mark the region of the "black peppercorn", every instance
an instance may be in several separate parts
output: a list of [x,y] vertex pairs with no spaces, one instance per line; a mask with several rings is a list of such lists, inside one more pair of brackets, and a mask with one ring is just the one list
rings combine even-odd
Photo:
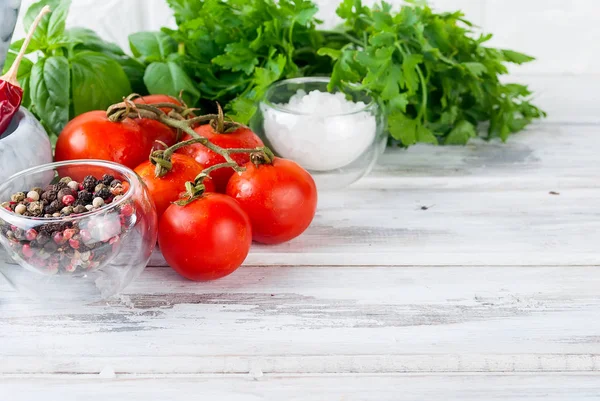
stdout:
[[67,187],[67,183],[61,181],[61,182],[56,183],[53,187],[53,189],[57,192],[61,190],[62,189]]
[[51,253],[57,250],[58,249],[58,245],[53,241],[48,241],[44,246],[44,250],[50,253]]
[[90,175],[85,177],[82,183],[83,189],[88,191],[89,192],[93,192],[98,182],[95,177],[94,177]]
[[77,194],[78,200],[80,200],[83,202],[82,205],[91,204],[91,201],[92,203],[94,197],[92,193],[85,189],[78,192],[80,193]]
[[111,175],[108,174],[104,174],[101,181],[104,185],[109,186],[110,186],[112,182],[113,182],[115,178]]
[[43,200],[45,200],[49,202],[55,201],[57,197],[57,193],[53,188],[42,193],[41,198]]
[[44,213],[49,214],[53,214],[60,211],[62,208],[63,207],[62,202],[61,202],[58,200],[54,200],[45,208]]
[[47,233],[43,232],[39,232],[36,238],[37,243],[41,245],[43,245],[47,243],[51,238],[50,237]]
[[109,198],[112,195],[109,189],[105,187],[104,187],[95,193],[96,198],[97,197],[99,197],[105,200]]

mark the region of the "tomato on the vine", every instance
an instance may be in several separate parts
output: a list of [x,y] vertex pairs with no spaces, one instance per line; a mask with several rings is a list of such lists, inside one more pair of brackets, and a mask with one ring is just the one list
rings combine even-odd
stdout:
[[[195,128],[194,131],[216,145],[226,149],[239,148],[254,148],[264,146],[262,140],[253,132],[249,128],[241,126],[233,131],[225,133],[217,133],[210,123]],[[220,155],[215,153],[201,144],[192,144],[176,151],[192,157],[206,168],[227,161]],[[229,168],[221,168],[209,173],[214,181],[217,192],[224,193],[229,179],[233,173],[233,169]],[[243,165],[249,161],[249,155],[246,153],[237,153],[231,155],[235,162],[239,165]],[[187,133],[183,139],[185,141],[193,138]]]
[[[182,103],[179,100],[172,96],[159,94],[154,95],[147,95],[142,97],[138,97],[133,100],[134,103],[139,104],[146,104],[150,105],[158,103],[172,103],[182,107]],[[166,107],[161,109],[162,111],[168,114],[172,109]]]
[[214,193],[207,193],[184,206],[173,204],[167,209],[160,219],[158,237],[160,249],[167,263],[177,272],[188,279],[197,281],[214,280],[230,274],[242,264],[248,254],[252,240],[252,235],[250,221],[247,215],[236,201],[225,195]]
[[266,244],[276,244],[288,241],[302,234],[311,223],[316,212],[317,202],[317,189],[314,181],[310,174],[296,163],[290,160],[274,157],[271,163],[256,163],[250,162],[245,165],[245,171],[234,173],[228,183],[226,193],[237,201],[249,216],[252,223],[253,239],[258,242]]
[[76,117],[67,124],[59,136],[56,144],[55,155],[55,161],[61,161],[79,159],[98,159],[112,161],[134,168],[147,159],[156,141],[160,140],[170,146],[176,142],[176,133],[169,127],[153,119],[127,118],[120,122],[113,122],[108,119],[105,111],[90,111]]
[[[171,157],[172,169],[161,177],[156,177],[155,172],[155,165],[148,160],[136,167],[135,171],[146,185],[149,193],[156,207],[158,218],[162,215],[171,203],[179,199],[181,193],[185,191],[185,183],[189,181],[193,182],[196,177],[202,172],[203,167],[193,159],[187,156],[174,153]],[[214,185],[209,176],[203,182],[207,192],[215,192]]]

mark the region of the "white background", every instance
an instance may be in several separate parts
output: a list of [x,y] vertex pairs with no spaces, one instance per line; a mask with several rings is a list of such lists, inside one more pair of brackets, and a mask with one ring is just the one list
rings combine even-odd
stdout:
[[[469,19],[483,27],[486,32],[495,33],[492,45],[522,51],[538,57],[538,61],[513,71],[519,74],[593,74],[600,73],[599,60],[600,47],[597,42],[600,37],[600,0],[431,0],[431,4],[440,10],[451,11],[458,9],[463,10]],[[88,27],[97,31],[105,38],[117,42],[123,47],[127,48],[127,35],[132,32],[142,30],[155,30],[161,26],[174,24],[165,0],[73,0],[69,24]],[[339,0],[316,0],[321,9],[320,17],[330,24],[335,20],[335,9]],[[22,11],[34,0],[24,0]],[[22,27],[18,27],[16,37],[22,36]],[[399,5],[401,0],[387,0]],[[365,0],[365,3],[373,3],[373,0]]]

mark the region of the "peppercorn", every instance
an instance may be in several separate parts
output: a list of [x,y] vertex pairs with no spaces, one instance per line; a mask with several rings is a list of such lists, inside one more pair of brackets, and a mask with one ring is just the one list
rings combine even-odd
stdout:
[[97,182],[96,178],[90,175],[89,175],[84,178],[84,179],[82,183],[83,188],[89,192],[94,192],[94,190],[98,182]]
[[31,199],[33,201],[38,201],[40,198],[40,196],[38,192],[32,190],[27,193],[26,196],[27,199]]
[[[38,201],[34,201],[29,204],[26,210],[34,216],[39,216],[43,214],[44,209],[42,203]],[[33,192],[36,193],[37,195],[37,192]]]
[[74,195],[72,190],[70,188],[66,187],[58,191],[57,195],[57,199],[61,201],[61,203],[64,197],[69,195],[72,196]]
[[75,201],[75,199],[73,195],[65,195],[65,196],[61,198],[61,202],[65,205],[67,206],[71,206]]
[[75,192],[79,190],[79,183],[75,181],[70,181],[67,185],[71,190]]
[[108,174],[104,174],[102,177],[101,181],[104,185],[109,186],[110,186],[113,181],[115,180],[114,176]]
[[36,238],[36,242],[41,245],[43,245],[47,243],[50,239],[50,236],[45,232],[41,231],[37,234]]
[[46,207],[44,212],[48,214],[53,214],[59,212],[62,207],[63,207],[61,202],[58,200],[54,200],[47,206]]
[[15,213],[21,215],[22,215],[27,211],[27,207],[23,204],[20,204],[15,207]]
[[84,190],[79,191],[77,195],[78,200],[80,200],[84,202],[83,206],[84,205],[85,207],[85,204],[90,204],[93,200],[94,197],[93,194],[88,191],[84,189]]
[[67,216],[72,214],[74,210],[73,206],[65,206],[65,207],[61,209],[61,214]]
[[109,187],[112,188],[116,187],[117,186],[122,185],[122,181],[115,179],[110,183]]
[[42,193],[41,198],[43,200],[45,200],[49,202],[56,200],[57,196],[57,191],[54,190],[54,189],[50,189]]
[[77,214],[81,214],[87,212],[87,210],[84,205],[78,204],[80,205],[76,205],[73,210],[73,213]]
[[67,183],[65,182],[57,182],[53,187],[53,189],[57,192],[61,190],[62,189],[67,187]]
[[112,194],[111,193],[108,188],[104,187],[97,191],[96,190],[95,196],[98,197],[103,198],[101,199],[106,200],[111,197]]
[[11,196],[11,201],[13,202],[17,202],[17,203],[22,201],[26,198],[26,194],[23,192],[18,192],[12,195]]
[[98,183],[100,184],[97,184],[94,190],[94,193],[96,193],[104,188],[106,188],[106,186],[102,183]]
[[102,207],[105,203],[103,198],[99,197],[94,198],[94,199],[92,204],[94,208],[98,208]]
[[34,229],[30,229],[26,231],[25,236],[28,241],[35,241],[38,235],[37,231]]

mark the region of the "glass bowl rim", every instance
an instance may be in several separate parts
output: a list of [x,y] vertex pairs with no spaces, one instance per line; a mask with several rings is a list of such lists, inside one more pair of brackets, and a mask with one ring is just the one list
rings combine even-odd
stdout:
[[[294,78],[282,80],[274,83],[267,89],[263,98],[262,103],[266,105],[270,108],[278,111],[290,114],[302,116],[309,116],[315,114],[308,112],[302,112],[278,105],[268,100],[269,98],[275,90],[287,84],[318,83],[329,83],[332,79],[329,77],[300,77],[298,78]],[[342,113],[319,114],[319,117],[335,117],[355,115],[366,111],[374,107],[377,107],[377,103],[373,97],[369,95],[364,91],[360,90],[363,94],[371,100],[362,108],[348,112]],[[352,84],[348,84],[349,87],[353,86]]]
[[94,159],[77,159],[75,160],[63,161],[44,164],[26,169],[11,176],[2,184],[0,184],[0,193],[6,190],[6,187],[17,179],[22,178],[35,173],[54,170],[58,167],[78,165],[88,165],[96,167],[104,167],[112,169],[124,175],[127,179],[129,183],[129,188],[117,202],[113,202],[98,209],[74,216],[50,217],[52,218],[19,215],[13,212],[8,211],[0,206],[0,218],[8,222],[11,220],[20,219],[43,223],[43,224],[70,221],[87,218],[102,214],[115,208],[125,202],[132,197],[134,190],[133,182],[138,179],[135,172],[129,168],[121,164],[109,161]]

